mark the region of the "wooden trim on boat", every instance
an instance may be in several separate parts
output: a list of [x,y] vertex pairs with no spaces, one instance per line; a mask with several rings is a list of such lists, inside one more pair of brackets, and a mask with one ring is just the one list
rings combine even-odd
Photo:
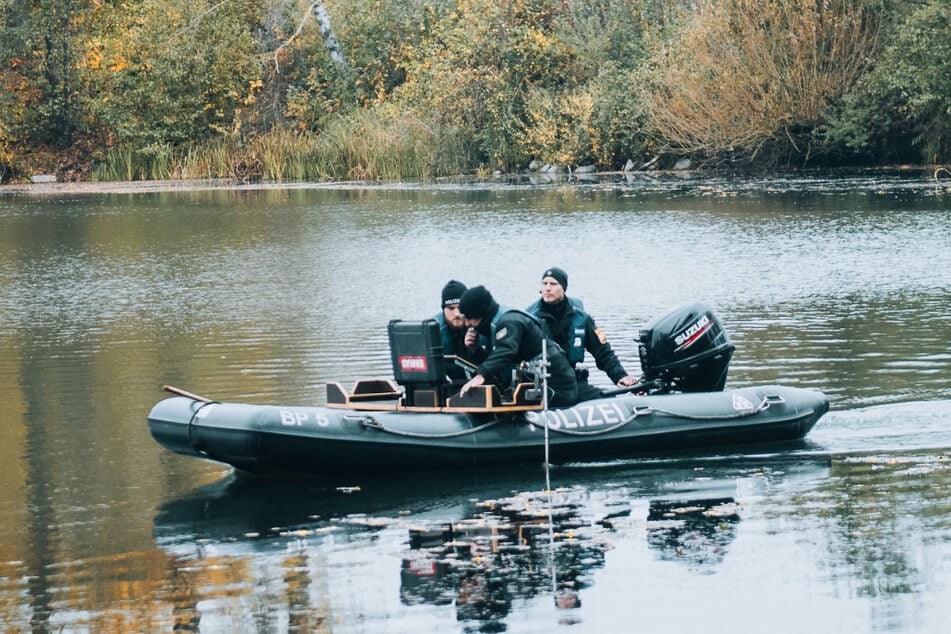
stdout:
[[[339,382],[330,382],[326,383],[327,395],[327,406],[331,408],[348,409],[359,411],[396,411],[442,413],[476,413],[532,411],[542,410],[542,404],[528,398],[529,392],[533,386],[529,384],[519,384],[514,391],[512,401],[504,401],[495,385],[485,385],[472,389],[463,398],[457,393],[448,398],[445,406],[439,406],[439,395],[437,391],[422,391],[418,389],[414,392],[415,404],[411,406],[404,405],[402,394],[392,381],[381,379],[357,380],[352,390],[348,392]],[[426,398],[431,392],[432,398]]]

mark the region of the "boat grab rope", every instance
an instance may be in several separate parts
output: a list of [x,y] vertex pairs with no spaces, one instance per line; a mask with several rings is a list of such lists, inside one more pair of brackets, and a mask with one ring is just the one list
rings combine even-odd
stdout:
[[775,398],[768,395],[763,397],[759,405],[753,408],[742,409],[731,415],[696,415],[673,412],[660,409],[653,409],[654,412],[691,420],[697,420],[701,421],[706,420],[710,421],[721,420],[732,420],[746,417],[758,414],[768,409]]
[[475,433],[489,428],[507,420],[505,419],[494,419],[483,424],[467,429],[453,432],[439,433],[431,433],[411,432],[388,428],[378,421],[373,416],[367,415],[345,415],[343,419],[356,421],[365,427],[400,436],[414,438],[437,439],[441,439],[457,437]]
[[[546,424],[539,421],[528,421],[534,426],[543,428],[547,426],[550,431],[570,436],[595,436],[611,433],[629,424],[639,417],[657,413],[689,420],[702,421],[733,420],[752,416],[769,409],[773,397],[765,396],[757,407],[742,410],[730,415],[695,415],[674,412],[651,407],[634,408],[629,417],[612,426],[594,430],[578,430],[566,429],[554,425],[550,420]],[[370,415],[344,415],[344,419],[358,422],[365,427],[400,436],[414,438],[439,439],[458,437],[479,432],[503,422],[508,419],[495,419],[469,429],[443,433],[430,433],[410,432],[388,428]]]
[[[594,430],[579,430],[565,429],[555,425],[550,421],[546,422],[548,429],[553,432],[574,436],[595,436],[610,433],[627,425],[640,416],[658,413],[689,420],[704,421],[734,420],[758,414],[769,409],[773,397],[765,396],[757,407],[742,410],[730,415],[694,415],[674,412],[657,408],[647,407],[639,409],[635,407],[631,416],[613,426]],[[540,428],[544,425],[539,422],[530,423]]]

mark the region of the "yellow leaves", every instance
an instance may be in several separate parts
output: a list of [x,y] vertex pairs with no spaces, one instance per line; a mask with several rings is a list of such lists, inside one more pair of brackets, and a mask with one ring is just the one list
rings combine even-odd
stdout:
[[89,47],[86,51],[83,60],[82,65],[90,69],[95,70],[100,68],[102,63],[103,57],[100,50],[97,48]]
[[250,106],[257,102],[256,95],[263,86],[263,80],[259,79],[255,79],[249,83],[248,93],[242,100],[242,104]]
[[531,154],[545,161],[561,165],[569,165],[578,163],[589,158],[590,153],[597,150],[597,132],[592,126],[591,120],[594,113],[594,98],[588,90],[577,90],[562,94],[544,90],[535,90],[528,98],[528,115],[531,122],[522,135],[522,140]]
[[[289,100],[286,107],[285,112],[286,116],[293,119],[301,119],[307,115],[307,103],[309,99],[305,93],[300,100]],[[306,125],[302,121],[299,125],[304,126]]]
[[529,38],[540,50],[545,50],[556,44],[554,38],[545,34],[537,29],[531,29],[529,32]]
[[94,38],[86,43],[84,53],[79,65],[82,68],[92,71],[97,71],[105,69],[114,73],[120,72],[130,67],[131,64],[128,58],[118,51],[112,50],[112,56],[107,58],[104,51],[113,47],[112,42],[104,42],[98,39]]

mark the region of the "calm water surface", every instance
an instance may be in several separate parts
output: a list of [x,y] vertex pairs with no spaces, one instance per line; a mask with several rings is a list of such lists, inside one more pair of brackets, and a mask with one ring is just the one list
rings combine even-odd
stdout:
[[[576,182],[301,186],[106,193],[0,193],[0,625],[6,631],[398,632],[411,631],[606,632],[724,628],[736,632],[946,632],[951,573],[951,190],[922,173],[877,174],[754,180],[658,175]],[[500,301],[521,307],[536,299],[541,271],[554,264],[569,271],[569,294],[583,298],[632,374],[639,370],[633,338],[639,325],[673,305],[698,300],[713,306],[737,345],[728,385],[779,383],[821,389],[833,407],[804,442],[724,454],[701,453],[552,468],[550,493],[542,465],[492,471],[331,481],[247,480],[220,465],[172,455],[151,440],[144,419],[167,383],[222,400],[323,404],[326,381],[390,376],[385,324],[392,318],[419,319],[436,313],[440,288],[450,277],[488,286]]]

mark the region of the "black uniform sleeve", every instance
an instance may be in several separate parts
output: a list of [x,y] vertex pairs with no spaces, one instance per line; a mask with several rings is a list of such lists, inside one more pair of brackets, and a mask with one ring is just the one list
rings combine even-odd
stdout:
[[466,348],[463,358],[472,363],[477,365],[487,358],[487,353],[484,345],[480,341],[480,345],[474,353]]
[[524,324],[517,319],[507,319],[503,317],[499,323],[492,351],[477,368],[477,373],[482,375],[489,382],[497,384],[501,382],[507,383],[508,378],[502,375],[516,366],[519,346],[523,336]]
[[585,333],[585,348],[594,357],[597,367],[606,373],[615,385],[619,380],[628,375],[616,355],[603,332],[598,328],[591,317],[587,316]]

